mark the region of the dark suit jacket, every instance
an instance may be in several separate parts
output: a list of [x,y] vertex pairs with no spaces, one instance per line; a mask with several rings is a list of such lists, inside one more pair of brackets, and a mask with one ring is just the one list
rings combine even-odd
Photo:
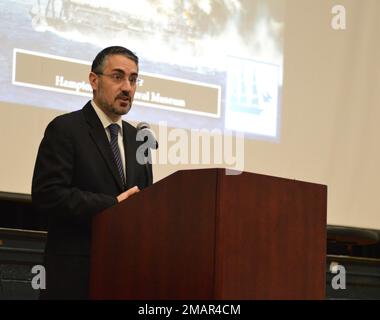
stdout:
[[[58,287],[57,280],[64,286],[69,280],[62,273],[70,277],[70,257],[74,259],[84,259],[86,265],[79,271],[72,271],[77,275],[81,273],[89,273],[88,257],[90,253],[91,237],[91,222],[94,215],[117,203],[116,196],[125,191],[120,177],[117,168],[109,142],[102,124],[89,101],[82,110],[63,115],[56,118],[48,125],[39,149],[35,166],[32,185],[32,197],[34,205],[40,210],[47,214],[49,223],[46,248],[47,274],[47,289],[54,292],[54,286]],[[137,130],[127,122],[123,121],[123,136],[125,153],[127,178],[127,189],[137,185],[141,190],[151,183],[152,172],[151,165],[147,166],[138,164],[136,160],[136,150],[142,142],[136,141]],[[72,287],[68,288],[67,295],[74,294],[75,283]],[[59,274],[57,265],[65,265]],[[52,271],[48,269],[49,265],[56,265]],[[59,258],[66,263],[58,263]],[[66,288],[57,288],[59,292]],[[71,279],[76,277],[72,274]],[[59,281],[58,276],[63,278]]]

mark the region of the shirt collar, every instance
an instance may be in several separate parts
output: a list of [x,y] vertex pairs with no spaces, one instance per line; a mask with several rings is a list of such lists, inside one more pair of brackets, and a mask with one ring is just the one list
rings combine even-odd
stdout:
[[120,128],[122,131],[122,119],[120,118],[117,122],[113,122],[104,112],[103,110],[98,107],[94,101],[95,100],[91,100],[91,104],[93,107],[102,124],[104,128],[106,128],[111,124],[116,123]]

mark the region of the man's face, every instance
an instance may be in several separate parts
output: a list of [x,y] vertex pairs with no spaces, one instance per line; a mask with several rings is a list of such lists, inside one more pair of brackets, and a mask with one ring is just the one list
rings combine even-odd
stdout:
[[122,55],[111,55],[106,58],[105,61],[103,70],[101,74],[96,74],[91,72],[89,77],[91,85],[94,91],[94,102],[113,120],[118,120],[123,115],[128,113],[131,108],[137,84],[138,69],[135,62]]

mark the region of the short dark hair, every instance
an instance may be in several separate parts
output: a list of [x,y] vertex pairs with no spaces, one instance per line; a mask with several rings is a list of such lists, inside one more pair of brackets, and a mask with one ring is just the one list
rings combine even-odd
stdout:
[[103,72],[104,66],[105,61],[108,56],[115,55],[122,55],[135,62],[138,68],[138,64],[139,60],[138,58],[133,52],[126,48],[121,46],[112,46],[106,48],[99,52],[93,61],[91,68],[91,71],[95,73],[99,73]]

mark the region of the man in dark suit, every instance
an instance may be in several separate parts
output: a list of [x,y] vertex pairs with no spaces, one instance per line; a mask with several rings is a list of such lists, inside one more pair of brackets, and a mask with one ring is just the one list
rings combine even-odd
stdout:
[[136,151],[142,142],[136,140],[137,129],[120,118],[131,109],[137,84],[138,74],[138,57],[126,48],[116,46],[104,49],[94,59],[89,77],[93,92],[93,100],[89,101],[81,110],[56,117],[47,127],[37,155],[32,184],[32,199],[36,207],[47,214],[49,222],[45,257],[46,277],[46,289],[41,292],[41,299],[85,299],[89,297],[89,283],[91,232],[91,220],[97,213],[124,200],[152,183],[152,165],[139,164],[136,160]]

